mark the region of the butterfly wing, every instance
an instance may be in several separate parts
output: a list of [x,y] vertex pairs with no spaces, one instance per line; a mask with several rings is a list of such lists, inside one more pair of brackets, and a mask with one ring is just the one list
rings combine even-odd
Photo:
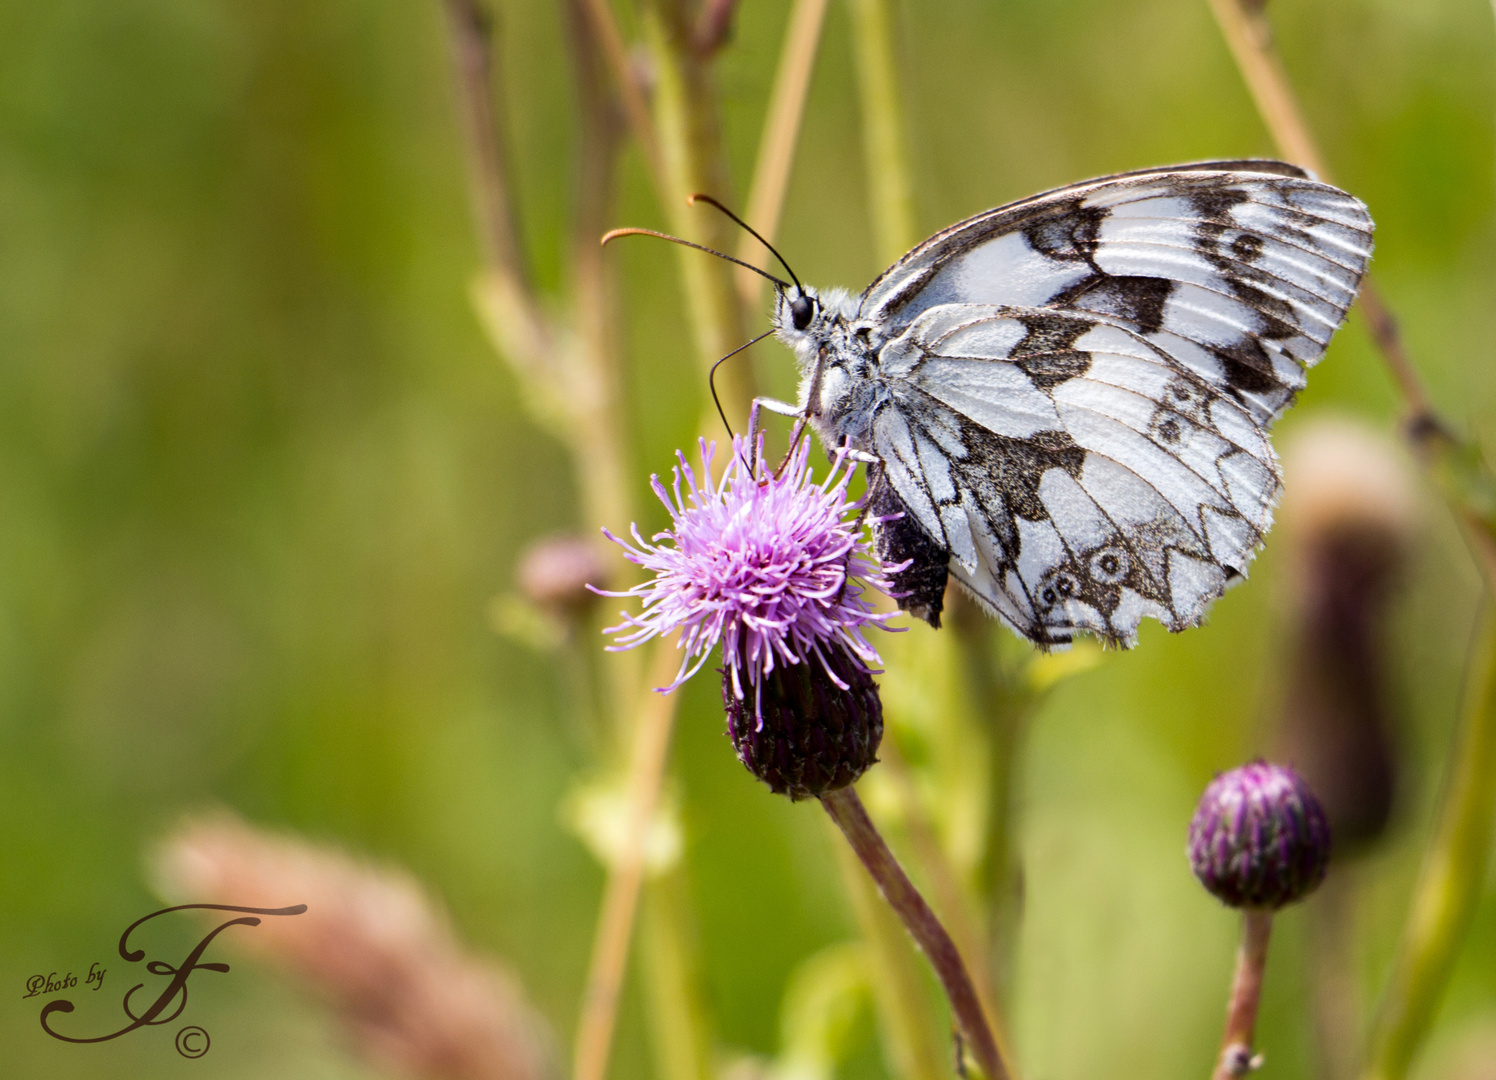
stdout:
[[[882,463],[874,510],[907,516],[879,530],[884,554],[915,560],[905,574],[926,574],[907,606],[935,622],[940,610],[925,563],[945,555],[950,573],[1020,633],[1041,644],[1062,644],[1081,628],[1127,645],[1146,614],[1177,630],[1197,623],[1209,602],[1242,573],[1268,526],[1281,481],[1265,428],[1291,401],[1352,302],[1369,257],[1371,222],[1359,201],[1274,162],[1147,171],[1078,185],[969,219],[926,241],[883,275],[863,297],[861,315],[886,327],[878,365],[890,397],[871,422],[868,441]],[[921,538],[935,553],[916,551]]]

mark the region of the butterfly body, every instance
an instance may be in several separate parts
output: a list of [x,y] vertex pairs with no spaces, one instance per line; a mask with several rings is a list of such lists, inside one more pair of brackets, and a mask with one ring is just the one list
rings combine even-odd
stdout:
[[1108,177],[1033,197],[955,224],[910,251],[860,295],[792,287],[777,294],[774,331],[795,353],[802,375],[797,412],[830,447],[847,443],[870,459],[868,501],[883,559],[909,565],[896,576],[906,610],[938,626],[947,576],[954,576],[988,611],[1040,646],[1063,646],[1080,630],[1129,646],[1144,616],[1177,630],[1199,623],[1208,604],[1241,576],[1270,525],[1281,479],[1266,428],[1289,405],[1353,300],[1370,254],[1371,220],[1359,201],[1280,162],[1211,162]]

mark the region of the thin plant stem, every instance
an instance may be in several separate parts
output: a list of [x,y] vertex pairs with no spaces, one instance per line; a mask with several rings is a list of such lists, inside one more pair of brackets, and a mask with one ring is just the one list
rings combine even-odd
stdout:
[[[584,11],[586,0],[566,0],[579,108],[579,136],[574,223],[572,231],[572,324],[575,329],[578,375],[567,388],[574,416],[568,432],[587,522],[622,529],[635,519],[628,468],[618,343],[617,315],[613,302],[610,266],[597,243],[611,209],[621,135],[618,112],[606,90],[601,45]],[[636,665],[614,665],[639,676]]]
[[1260,909],[1244,909],[1242,939],[1238,949],[1221,1050],[1211,1080],[1237,1080],[1254,1069],[1258,1063],[1252,1049],[1269,944],[1273,915],[1272,910]]
[[666,185],[663,178],[660,142],[649,107],[631,62],[627,45],[607,0],[582,0],[604,56],[618,88],[623,110],[630,128],[643,153],[657,190],[663,199]]
[[[783,47],[770,96],[744,218],[773,243],[777,233],[822,30],[828,0],[796,0],[787,23]],[[744,308],[751,308],[759,299],[765,280],[747,270],[736,270],[736,283]],[[745,261],[766,269],[772,257],[752,236],[744,234],[736,254]]]
[[848,0],[853,26],[854,50],[863,126],[863,138],[869,201],[878,257],[887,264],[894,261],[914,244],[916,228],[911,179],[896,72],[889,0]]
[[965,963],[947,931],[908,878],[868,816],[854,789],[849,787],[821,796],[822,803],[888,902],[932,964],[946,994],[956,1023],[988,1080],[1009,1080],[1010,1074]]
[[[949,1059],[927,1003],[926,988],[921,977],[918,953],[897,916],[882,900],[875,885],[850,847],[838,840],[836,847],[838,862],[847,896],[867,951],[871,972],[871,990],[881,1021],[877,1026],[891,1074],[903,1080],[949,1080]],[[835,831],[834,823],[828,820],[827,827]]]
[[1372,1026],[1363,1080],[1403,1080],[1427,1032],[1479,902],[1486,875],[1496,804],[1496,609],[1489,609],[1470,661],[1463,714],[1451,757],[1451,772],[1445,779],[1435,831],[1425,856],[1382,1004]]
[[[619,1000],[645,867],[645,842],[659,799],[678,697],[674,694],[663,694],[647,689],[634,726],[634,740],[628,774],[627,823],[625,839],[614,865],[610,866],[597,926],[574,1047],[573,1080],[603,1080],[607,1070]],[[656,643],[648,672],[649,686],[665,685],[675,676],[679,661],[674,649],[663,641]]]
[[1328,181],[1330,173],[1305,120],[1273,42],[1272,30],[1261,4],[1246,4],[1238,0],[1210,0],[1211,7],[1260,115],[1285,159]]
[[450,31],[449,40],[457,79],[459,113],[469,151],[466,157],[477,236],[487,264],[516,280],[516,286],[528,291],[512,201],[510,197],[499,117],[492,100],[493,55],[490,45],[490,18],[475,0],[446,0]]
[[[912,771],[893,739],[885,737],[880,749],[880,763],[896,787],[903,802],[905,828],[917,861],[928,877],[934,896],[952,936],[963,956],[970,961],[979,976],[991,968],[987,944],[972,915],[970,898],[948,856],[916,788]],[[999,1045],[1006,1053],[1007,1041],[992,993],[991,980],[978,977],[975,984],[984,1009],[992,1022]]]
[[1014,841],[1016,779],[1018,750],[1035,697],[995,657],[996,624],[963,596],[951,605],[950,617],[969,709],[975,709],[977,724],[986,738],[988,754],[987,808],[981,857],[976,870],[976,884],[987,913],[987,968],[985,972],[994,1006],[1000,1010],[1005,1003],[1019,912],[1018,866]]
[[[1454,437],[1434,412],[1430,398],[1404,346],[1395,317],[1368,274],[1361,284],[1358,306],[1407,409],[1407,435],[1431,475],[1440,486],[1462,526],[1489,593],[1496,595],[1496,482],[1474,448]],[[1283,156],[1328,181],[1331,174],[1309,128],[1275,48],[1271,29],[1261,5],[1244,0],[1210,0],[1211,8],[1252,95],[1260,115]]]
[[[590,521],[621,527],[630,520],[624,431],[608,301],[605,268],[588,245],[575,244],[575,326],[564,325],[547,316],[528,281],[507,172],[501,108],[495,105],[494,55],[488,18],[475,0],[446,0],[459,112],[463,125],[475,227],[485,267],[472,286],[475,308],[495,348],[515,372],[531,414],[569,448],[583,497],[582,515]],[[584,74],[591,64],[589,39],[577,33],[572,37],[581,88],[583,148],[587,176],[578,193],[578,220],[590,230],[605,211],[611,195],[616,139],[610,135],[606,101]]]
[[[665,210],[676,235],[727,251],[738,239],[729,233],[726,219],[710,207],[688,205],[689,195],[699,192],[729,198],[729,175],[722,146],[720,100],[709,60],[698,55],[692,47],[692,26],[682,0],[655,0],[643,13],[644,34],[657,72],[654,102],[657,128],[661,136]],[[740,304],[729,263],[681,246],[677,255],[703,375],[713,362],[746,340]],[[753,378],[748,363],[724,365],[717,384],[729,413],[745,413],[753,395]]]
[[[1275,47],[1272,31],[1262,5],[1254,5],[1238,0],[1210,0],[1211,7],[1265,126],[1285,159],[1306,169],[1326,182],[1332,182],[1332,174],[1308,125]],[[1359,296],[1360,309],[1413,418],[1431,416],[1430,400],[1403,345],[1397,323],[1372,281],[1364,281]]]
[[664,1080],[712,1080],[712,1048],[704,1005],[697,989],[699,980],[684,870],[678,864],[665,873],[651,877],[644,887],[640,929],[640,946],[642,950],[657,1073]]
[[537,357],[547,355],[552,345],[550,330],[528,282],[509,189],[500,115],[493,102],[493,59],[490,18],[475,0],[447,0],[449,39],[456,77],[457,105],[463,129],[475,228],[485,268],[484,277],[504,320],[505,355],[525,374],[533,372]]

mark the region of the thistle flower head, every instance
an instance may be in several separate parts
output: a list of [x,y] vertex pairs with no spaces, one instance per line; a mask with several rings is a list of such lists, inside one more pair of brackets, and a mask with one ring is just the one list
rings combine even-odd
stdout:
[[892,617],[872,610],[865,596],[867,584],[886,592],[889,586],[882,567],[870,557],[857,506],[846,499],[851,470],[845,451],[838,454],[825,480],[816,484],[809,466],[810,440],[801,441],[780,469],[771,472],[762,462],[762,437],[734,437],[732,459],[718,481],[711,478],[715,445],[702,440],[700,475],[679,455],[670,490],[655,476],[651,486],[672,515],[671,527],[646,542],[634,528],[632,544],[606,534],[623,547],[626,557],[652,573],[650,580],[625,592],[606,595],[640,597],[644,610],[607,631],[619,635],[613,650],[627,649],[679,629],[683,662],[675,680],[662,691],[672,690],[700,670],[720,642],[723,651],[724,685],[735,701],[748,703],[761,724],[761,693],[766,682],[783,668],[810,663],[842,692],[851,689],[840,653],[863,674],[881,661],[863,631]]
[[1330,855],[1330,832],[1324,810],[1304,780],[1290,767],[1257,761],[1217,776],[1204,792],[1190,826],[1188,851],[1193,871],[1205,888],[1228,906],[1274,910],[1308,896],[1324,878]]

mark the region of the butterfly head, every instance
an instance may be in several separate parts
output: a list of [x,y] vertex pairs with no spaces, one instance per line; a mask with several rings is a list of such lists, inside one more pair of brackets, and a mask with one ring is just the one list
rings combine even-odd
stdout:
[[777,290],[772,320],[776,336],[793,350],[804,366],[811,364],[822,346],[837,334],[838,329],[844,329],[855,315],[857,300],[843,289],[828,290],[823,293],[810,286],[792,286]]

